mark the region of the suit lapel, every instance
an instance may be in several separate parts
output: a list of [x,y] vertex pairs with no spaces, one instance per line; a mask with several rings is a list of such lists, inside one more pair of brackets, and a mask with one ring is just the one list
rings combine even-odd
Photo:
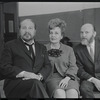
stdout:
[[91,62],[93,63],[93,61],[90,55],[86,46],[83,46],[83,49],[84,53]]
[[[39,62],[41,54],[41,51],[38,43],[36,41],[35,44],[35,61],[34,66],[36,66]],[[24,44],[22,40],[19,38],[18,44],[19,48],[22,48],[25,53],[29,56],[31,60],[33,60],[28,50],[27,49],[27,48]]]
[[19,48],[22,48],[25,53],[32,59],[30,54],[27,48],[21,39],[19,38],[18,44]]
[[40,55],[41,57],[40,50],[39,46],[37,42],[35,42],[35,61],[34,65],[35,67],[38,63]]
[[95,60],[97,60],[100,53],[100,44],[96,38],[95,40]]

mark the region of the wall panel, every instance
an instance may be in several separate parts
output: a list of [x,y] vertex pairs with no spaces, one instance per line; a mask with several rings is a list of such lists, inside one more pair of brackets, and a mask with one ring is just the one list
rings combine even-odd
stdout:
[[67,24],[65,36],[67,36],[72,40],[70,41],[74,41],[78,42],[77,41],[79,42],[80,38],[79,40],[79,30],[82,24],[82,16],[80,11],[73,11],[69,12],[65,12],[59,13],[49,14],[39,15],[27,16],[19,17],[20,20],[22,20],[26,18],[30,18],[34,20],[34,21],[37,25],[37,30],[36,39],[39,41],[49,41],[48,32],[48,26],[47,26],[50,19],[55,18],[60,18],[66,21]]
[[95,17],[94,22],[95,28],[97,32],[97,36],[100,36],[100,8],[96,8],[95,10],[94,17],[95,15],[94,19]]

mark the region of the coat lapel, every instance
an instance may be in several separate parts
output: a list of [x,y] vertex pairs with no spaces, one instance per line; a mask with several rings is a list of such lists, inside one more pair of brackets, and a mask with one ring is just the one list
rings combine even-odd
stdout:
[[40,53],[40,49],[38,44],[39,43],[35,42],[35,61],[34,66],[35,66],[39,63],[39,59],[41,55]]
[[27,48],[21,39],[19,38],[18,44],[19,48],[22,48],[25,53],[32,59],[30,54]]
[[100,42],[99,44],[97,37],[95,40],[95,60],[97,60],[100,54]]
[[91,62],[93,63],[93,61],[90,55],[86,46],[84,46],[83,49],[84,53]]

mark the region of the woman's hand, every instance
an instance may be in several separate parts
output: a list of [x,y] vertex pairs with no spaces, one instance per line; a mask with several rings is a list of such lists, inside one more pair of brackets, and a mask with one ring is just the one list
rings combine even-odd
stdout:
[[66,76],[68,77],[66,77],[60,81],[59,85],[62,89],[66,89],[68,85],[68,81],[70,80],[70,77]]

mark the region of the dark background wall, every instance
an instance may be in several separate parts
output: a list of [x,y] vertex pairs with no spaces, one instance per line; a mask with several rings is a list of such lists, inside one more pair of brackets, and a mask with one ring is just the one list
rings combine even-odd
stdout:
[[49,41],[48,32],[48,23],[50,19],[55,18],[60,18],[66,21],[67,24],[65,36],[69,37],[71,40],[71,42],[75,42],[76,43],[80,42],[80,34],[79,36],[81,25],[85,23],[93,23],[91,24],[95,25],[96,30],[97,32],[97,36],[100,36],[100,20],[99,22],[100,18],[100,8],[91,8],[93,9],[89,9],[74,11],[67,12],[55,13],[51,14],[37,15],[25,16],[19,17],[19,20],[22,20],[26,18],[30,18],[33,19],[37,26],[37,33],[35,38],[39,41],[43,43],[47,43]]
[[37,27],[37,31],[36,38],[38,41],[49,41],[49,39],[48,34],[49,36],[48,29],[48,23],[50,19],[56,18],[60,18],[66,21],[67,25],[66,29],[65,36],[67,36],[73,41],[79,41],[79,36],[78,32],[79,34],[79,29],[82,24],[82,19],[83,19],[82,15],[80,11],[72,11],[70,12],[63,12],[61,13],[47,14],[42,15],[28,16],[21,17],[18,19],[22,20],[26,18],[30,18],[34,20],[33,21],[36,23]]
[[[16,2],[0,2],[0,58],[1,56],[4,45],[6,39],[7,40],[10,36],[10,40],[11,39],[17,38],[18,28],[18,7],[16,6],[18,6]],[[12,14],[14,17],[14,32],[11,33],[3,31],[7,29],[5,28],[9,28],[4,26],[6,26],[5,23],[6,25],[5,20],[5,14]],[[6,33],[6,38],[5,36]],[[15,36],[16,34],[16,38]]]
[[100,36],[100,8],[96,8],[94,11],[94,23],[97,33],[98,36]]
[[3,6],[3,13],[6,14],[4,13],[9,13],[14,14],[14,25],[15,31],[13,31],[17,33],[18,31],[18,26],[17,28],[18,24],[18,4],[15,2],[7,2],[9,3],[4,3]]
[[[58,13],[45,14],[39,15],[24,16],[20,17],[18,15],[18,6],[17,2],[10,2],[8,3],[9,2],[1,4],[0,5],[0,19],[1,23],[0,24],[0,38],[1,38],[0,40],[3,40],[5,32],[4,34],[4,32],[5,24],[4,26],[5,22],[5,13],[12,14],[14,15],[14,32],[12,33],[6,32],[7,35],[10,35],[8,36],[12,38],[10,39],[14,39],[15,37],[13,38],[11,34],[15,34],[17,39],[18,29],[19,26],[18,25],[19,20],[21,20],[27,18],[32,18],[37,25],[37,33],[35,38],[39,41],[43,43],[47,43],[49,41],[48,32],[48,23],[50,19],[55,18],[60,18],[66,21],[67,24],[65,36],[69,37],[71,40],[71,42],[78,43],[76,42],[80,42],[80,38],[79,34],[80,32],[80,28],[83,23],[87,23],[88,22],[94,24],[97,32],[97,35],[100,36],[100,27],[99,29],[100,23],[100,8],[95,8],[80,10],[74,11],[70,11]],[[7,38],[9,37],[5,37]]]

